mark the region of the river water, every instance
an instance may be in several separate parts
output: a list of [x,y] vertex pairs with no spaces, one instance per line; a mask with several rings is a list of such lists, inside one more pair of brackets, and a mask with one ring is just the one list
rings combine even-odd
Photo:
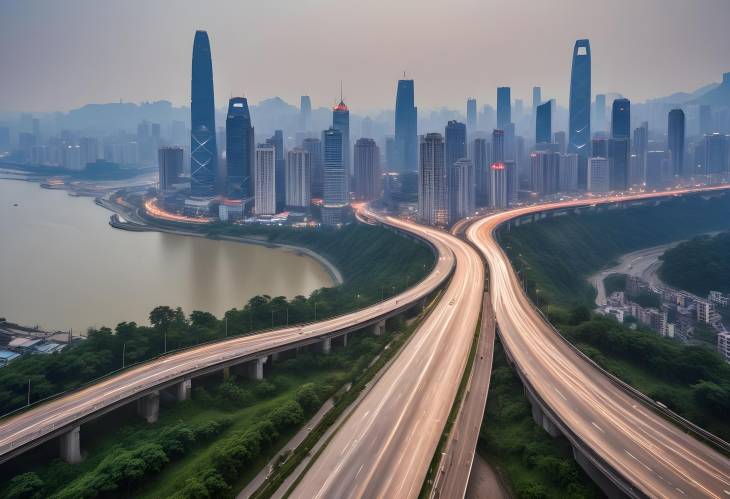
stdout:
[[13,180],[0,180],[0,316],[12,322],[55,330],[85,331],[89,327],[106,325],[112,327],[125,320],[147,325],[149,311],[157,305],[181,306],[186,313],[196,310],[208,311],[219,317],[228,309],[243,307],[251,297],[260,294],[291,297],[333,284],[333,278],[320,262],[289,250],[268,248],[263,246],[152,232],[129,232],[111,228],[108,224],[110,212],[96,205],[91,197],[70,197],[67,192],[43,189],[36,183]]

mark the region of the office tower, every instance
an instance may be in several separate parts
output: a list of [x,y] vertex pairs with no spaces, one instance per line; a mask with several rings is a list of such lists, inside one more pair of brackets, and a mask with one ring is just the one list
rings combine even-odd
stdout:
[[504,140],[503,153],[505,160],[516,160],[516,142],[515,127],[514,123],[507,123],[504,128]]
[[256,147],[255,154],[254,195],[254,213],[257,215],[272,215],[276,213],[276,190],[275,147],[268,144],[260,144]]
[[494,129],[492,136],[492,163],[502,163],[505,159],[505,142],[504,131],[499,129]]
[[597,157],[608,158],[608,140],[604,137],[594,137],[592,140],[592,144],[591,149],[592,153],[591,157]]
[[628,139],[624,138],[613,138],[608,140],[607,146],[608,150],[609,171],[610,181],[610,189],[616,191],[625,191],[629,186],[629,160],[630,152]]
[[474,133],[477,129],[477,102],[475,98],[469,98],[467,101],[467,128],[469,133]]
[[538,195],[543,196],[558,192],[559,182],[560,154],[556,152],[542,151],[535,151],[530,156],[531,161],[530,176],[530,190]]
[[351,157],[350,150],[349,114],[349,110],[342,98],[341,99],[338,105],[333,108],[332,127],[341,131],[342,133],[342,159],[345,173],[349,177],[352,173],[350,158]]
[[606,94],[597,94],[595,101],[595,123],[597,131],[604,131],[606,123]]
[[206,31],[196,31],[194,40],[192,62],[191,97],[191,194],[196,197],[210,197],[215,195],[215,181],[218,174],[218,159],[217,154],[213,82],[211,53],[208,35]]
[[473,216],[475,211],[475,187],[474,183],[475,179],[473,162],[465,158],[461,158],[452,165],[450,176],[451,178],[449,196],[451,205],[449,210],[450,220],[453,223],[464,217]]
[[496,162],[491,165],[491,179],[490,184],[491,188],[490,197],[490,207],[502,209],[508,207],[507,182],[505,163],[500,162]]
[[93,137],[81,137],[79,140],[80,151],[81,155],[81,163],[83,169],[87,164],[96,162],[100,157],[98,140]]
[[276,183],[276,210],[284,210],[286,193],[285,176],[285,168],[286,168],[284,156],[283,130],[275,130],[274,135],[267,140],[265,143],[275,148],[275,165],[277,182]]
[[541,95],[541,87],[535,86],[532,90],[532,116],[534,120],[537,113],[537,107],[542,104]]
[[551,107],[552,100],[549,101],[537,106],[536,121],[536,138],[535,140],[536,144],[546,144],[552,142],[552,105]]
[[62,166],[70,170],[77,171],[81,170],[85,167],[81,163],[81,151],[80,146],[74,145],[68,145],[63,148]]
[[300,130],[305,131],[309,131],[311,124],[311,101],[310,97],[305,95],[300,97],[300,107],[299,126]]
[[507,125],[512,122],[511,111],[511,91],[510,87],[497,87],[497,128],[504,130]]
[[589,39],[582,39],[575,42],[572,61],[569,110],[569,141],[568,152],[577,154],[584,159],[590,155],[590,141],[591,137],[590,126],[591,86],[591,60]]
[[374,140],[369,138],[361,138],[356,143],[354,147],[355,191],[356,198],[362,200],[372,200],[380,197],[381,189],[380,152]]
[[611,135],[612,138],[617,139],[622,138],[629,139],[630,135],[630,100],[623,98],[618,98],[613,101],[612,110]]
[[605,193],[609,192],[609,167],[607,158],[597,157],[591,157],[588,162],[587,191],[597,194]]
[[320,139],[314,138],[308,138],[303,140],[302,147],[309,153],[311,173],[311,197],[322,198],[324,189],[324,170],[322,158],[322,143]]
[[251,176],[255,159],[254,129],[252,125],[247,99],[240,97],[230,98],[226,123],[226,150],[227,172],[226,178],[227,190],[233,193],[235,197],[249,198],[253,195]]
[[680,176],[685,173],[684,169],[685,127],[685,116],[683,110],[679,109],[674,109],[669,112],[668,117],[668,149],[671,154],[671,158],[673,174]]
[[423,222],[432,225],[448,225],[448,205],[444,151],[444,144],[442,136],[437,133],[428,133],[420,142],[418,207],[419,217]]
[[646,156],[648,149],[648,126],[642,126],[634,129],[632,146],[636,157],[634,167],[630,168],[630,185],[639,185],[645,183],[646,171]]
[[343,222],[344,211],[349,201],[348,190],[348,175],[344,161],[344,148],[343,144],[344,134],[341,129],[332,127],[324,132],[323,155],[324,177],[324,205],[322,209],[322,222],[327,225],[337,225]]
[[447,176],[447,191],[449,207],[449,221],[452,223],[460,218],[457,209],[458,197],[459,195],[457,182],[461,180],[455,177],[454,165],[458,160],[467,158],[466,149],[466,126],[462,123],[453,120],[448,122],[445,131],[445,165]]
[[709,134],[713,132],[712,118],[712,114],[710,105],[700,105],[699,110],[699,126],[701,135]]
[[565,154],[567,149],[567,137],[565,131],[559,131],[554,133],[554,137],[553,142],[558,145],[558,150],[561,154]]
[[476,138],[472,144],[472,158],[474,166],[476,187],[475,196],[475,202],[477,206],[488,206],[489,197],[491,189],[490,187],[491,173],[490,167],[491,165],[491,149],[486,139],[482,138]]
[[286,192],[285,203],[287,207],[307,209],[310,205],[311,165],[311,159],[309,153],[304,148],[296,148],[289,151],[287,155],[286,172]]
[[508,160],[503,162],[505,173],[506,188],[507,202],[509,206],[518,201],[519,181],[517,165],[515,161]]
[[183,148],[178,146],[172,146],[170,147],[163,147],[159,148],[158,153],[159,185],[159,191],[163,193],[172,190],[173,185],[178,183],[183,169]]
[[572,193],[578,190],[578,156],[574,153],[569,154],[560,154],[559,167],[559,179],[558,192]]
[[673,175],[669,170],[671,169],[671,162],[666,151],[647,151],[645,183],[647,190],[651,190],[663,188],[670,182]]
[[414,171],[418,168],[417,157],[418,150],[417,125],[417,110],[414,97],[414,81],[403,79],[398,81],[395,112],[395,139],[393,155],[393,162],[388,164],[388,170],[399,172]]
[[728,168],[728,137],[717,133],[705,136],[705,169],[708,174],[713,176],[715,181],[719,175],[726,172]]

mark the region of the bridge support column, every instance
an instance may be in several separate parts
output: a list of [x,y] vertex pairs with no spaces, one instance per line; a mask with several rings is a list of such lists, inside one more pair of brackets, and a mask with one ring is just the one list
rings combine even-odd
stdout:
[[348,342],[348,335],[347,333],[342,336],[343,347],[346,347]]
[[575,447],[573,447],[573,451],[574,459],[585,472],[604,493],[608,498],[613,499],[624,498],[628,496],[608,477],[581,451]]
[[155,391],[137,400],[137,413],[149,423],[154,423],[158,420],[159,412],[159,391]]
[[331,351],[331,338],[327,338],[323,340],[322,345],[322,352],[325,354],[329,354]]
[[267,357],[265,355],[264,357],[250,361],[248,367],[248,377],[252,379],[258,380],[262,380],[264,377],[264,365],[267,361]]
[[60,436],[60,457],[66,462],[70,464],[79,464],[82,460],[80,445],[80,427],[76,426],[68,432]]
[[191,379],[185,379],[178,384],[175,389],[176,391],[176,397],[178,401],[184,401],[190,399],[191,391]]
[[230,375],[230,367],[224,367],[222,371],[223,380],[225,381],[225,380],[229,379]]
[[382,320],[373,325],[373,333],[375,336],[379,336],[383,334],[385,331],[385,320]]
[[281,353],[277,352],[271,355],[271,358],[272,362],[277,361],[279,360],[280,354]]
[[560,431],[557,427],[543,411],[538,402],[531,392],[526,389],[525,392],[528,399],[531,405],[533,419],[536,424],[541,427],[551,436],[555,438],[561,435]]

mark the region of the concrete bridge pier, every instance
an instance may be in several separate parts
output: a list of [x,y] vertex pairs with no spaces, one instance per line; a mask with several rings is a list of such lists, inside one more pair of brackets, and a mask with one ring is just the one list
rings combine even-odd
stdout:
[[77,426],[72,429],[60,437],[60,457],[66,462],[70,464],[79,464],[82,460],[80,445],[80,426]]
[[137,413],[149,423],[154,423],[158,420],[159,412],[159,391],[155,391],[137,400]]
[[529,389],[525,388],[526,395],[531,405],[533,419],[537,425],[543,428],[551,437],[556,438],[562,435],[561,431],[559,429],[553,422],[548,415],[544,413],[537,400]]
[[327,354],[331,353],[331,338],[327,338],[323,340],[322,345],[322,353]]
[[385,320],[381,320],[373,325],[373,333],[375,336],[379,336],[385,333],[386,325],[386,324]]
[[176,397],[178,401],[182,401],[189,400],[191,395],[191,379],[185,379],[175,386],[175,391]]
[[248,376],[250,379],[261,380],[264,378],[264,365],[267,360],[267,356],[252,360],[248,364]]
[[343,347],[346,347],[348,342],[348,335],[347,333],[341,336],[342,340],[342,343]]
[[604,493],[610,499],[622,499],[630,497],[624,492],[608,477],[581,451],[575,447],[573,447],[573,451],[574,459],[585,472]]

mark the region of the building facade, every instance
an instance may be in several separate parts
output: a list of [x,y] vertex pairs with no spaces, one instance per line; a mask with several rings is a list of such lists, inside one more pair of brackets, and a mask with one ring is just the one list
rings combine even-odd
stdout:
[[445,165],[445,153],[444,142],[440,133],[429,133],[421,141],[420,146],[418,207],[419,217],[425,224],[446,226],[449,220],[448,212],[447,179]]
[[256,215],[272,215],[276,213],[276,180],[275,157],[275,148],[267,144],[261,144],[256,148],[255,155],[254,192],[254,211]]
[[307,150],[300,148],[291,149],[287,154],[286,173],[285,186],[286,184],[286,206],[294,208],[308,209],[310,204],[311,196],[310,186],[311,184],[311,158]]
[[356,143],[354,149],[355,191],[356,198],[362,200],[372,200],[380,197],[382,191],[382,187],[380,163],[380,151],[374,140],[369,138],[361,138]]
[[212,67],[210,44],[207,32],[203,31],[196,31],[193,45],[191,93],[191,194],[195,197],[211,197],[215,195],[216,187],[216,179],[219,175],[218,168],[218,155],[216,141],[215,114]]

